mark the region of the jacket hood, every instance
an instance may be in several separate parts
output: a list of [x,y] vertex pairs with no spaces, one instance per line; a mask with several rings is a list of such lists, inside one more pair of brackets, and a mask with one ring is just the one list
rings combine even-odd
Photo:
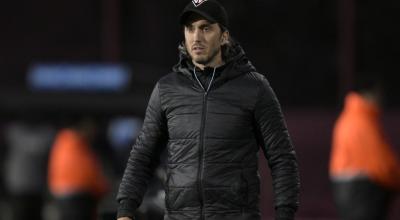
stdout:
[[[230,49],[228,53],[225,58],[225,67],[218,80],[219,81],[231,79],[243,74],[250,72],[254,72],[257,70],[251,63],[246,56],[244,51],[238,42],[233,41]],[[173,71],[192,77],[194,66],[188,53],[185,47],[183,42],[178,46],[179,52],[179,62],[173,67]]]

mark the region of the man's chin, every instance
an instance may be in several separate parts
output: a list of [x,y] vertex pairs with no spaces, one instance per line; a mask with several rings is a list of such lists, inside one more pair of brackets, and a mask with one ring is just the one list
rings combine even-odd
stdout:
[[204,65],[208,63],[208,60],[204,58],[194,58],[193,60],[194,62],[199,64]]

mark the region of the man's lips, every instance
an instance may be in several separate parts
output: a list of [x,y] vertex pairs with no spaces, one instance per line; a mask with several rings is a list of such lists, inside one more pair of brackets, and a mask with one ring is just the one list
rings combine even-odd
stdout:
[[199,53],[203,51],[204,51],[205,47],[201,46],[193,46],[192,49],[193,52]]

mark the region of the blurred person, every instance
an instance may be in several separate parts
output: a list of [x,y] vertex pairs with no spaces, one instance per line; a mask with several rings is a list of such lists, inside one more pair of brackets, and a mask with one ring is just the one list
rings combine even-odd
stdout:
[[108,182],[104,174],[98,158],[91,146],[96,128],[92,119],[80,119],[77,121],[72,122],[72,126],[69,126],[60,130],[57,135],[50,153],[49,164],[49,175],[48,179],[50,191],[56,205],[58,215],[60,220],[88,220],[97,218],[97,205],[108,190]]
[[215,0],[201,0],[188,3],[180,17],[184,35],[184,41],[180,46],[180,60],[171,73],[159,80],[152,93],[147,109],[142,130],[133,147],[122,180],[117,197],[119,204],[117,219],[122,220],[134,219],[136,210],[140,205],[148,183],[159,160],[160,153],[166,148],[167,152],[167,172],[165,184],[165,220],[177,219],[182,220],[261,220],[259,207],[260,185],[258,170],[258,151],[262,149],[271,169],[275,198],[276,220],[293,220],[298,205],[299,179],[297,160],[284,120],[279,103],[265,76],[257,72],[246,56],[241,46],[230,37],[228,29],[228,19],[225,9]]
[[10,209],[10,215],[12,220],[30,219],[35,220],[43,219],[42,214],[47,195],[47,183],[46,185],[47,171],[48,155],[55,133],[55,129],[49,124],[45,123],[39,119],[35,118],[26,118],[11,122],[5,127],[5,142],[7,146],[7,152],[5,158],[5,168],[4,173],[5,177],[4,181],[6,192],[9,198],[8,206]]
[[346,97],[343,110],[337,120],[334,127],[332,149],[330,165],[330,175],[332,182],[333,192],[335,201],[340,218],[344,220],[383,220],[387,218],[388,210],[393,193],[400,190],[400,163],[385,136],[381,121],[383,86],[376,77],[366,77],[357,81],[355,91],[350,92]]

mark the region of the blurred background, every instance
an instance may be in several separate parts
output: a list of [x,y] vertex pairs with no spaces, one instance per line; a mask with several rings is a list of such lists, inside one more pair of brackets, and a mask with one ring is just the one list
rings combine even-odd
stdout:
[[[179,13],[190,0],[159,1],[129,0],[38,0],[34,1],[3,1],[0,8],[0,197],[1,219],[11,219],[14,196],[26,191],[39,193],[43,204],[42,212],[46,219],[55,219],[57,212],[54,200],[47,185],[49,159],[54,141],[58,133],[72,121],[89,117],[95,124],[96,132],[90,146],[108,182],[108,190],[99,202],[98,219],[114,219],[116,205],[114,200],[130,148],[139,130],[150,93],[156,81],[169,72],[178,59],[177,45],[183,40],[179,24]],[[386,93],[383,119],[385,131],[397,154],[400,149],[400,109],[398,80],[400,51],[400,29],[396,27],[400,20],[398,13],[400,2],[393,0],[380,1],[364,0],[311,0],[305,1],[283,0],[219,0],[227,9],[230,19],[230,32],[242,45],[248,57],[260,72],[266,75],[280,100],[299,159],[301,178],[301,205],[297,215],[298,219],[337,219],[331,192],[328,169],[333,124],[343,106],[343,98],[353,85],[356,76],[373,73],[384,77]],[[274,216],[271,183],[266,162],[260,157],[262,184],[262,211],[265,220]],[[390,212],[390,219],[400,219],[400,203],[397,198]],[[160,187],[155,180],[152,193],[154,198],[162,197]],[[23,186],[21,176],[29,178],[29,182],[37,181],[36,186]],[[11,168],[28,161],[32,163],[25,166],[35,170]],[[155,177],[162,181],[162,173]]]

